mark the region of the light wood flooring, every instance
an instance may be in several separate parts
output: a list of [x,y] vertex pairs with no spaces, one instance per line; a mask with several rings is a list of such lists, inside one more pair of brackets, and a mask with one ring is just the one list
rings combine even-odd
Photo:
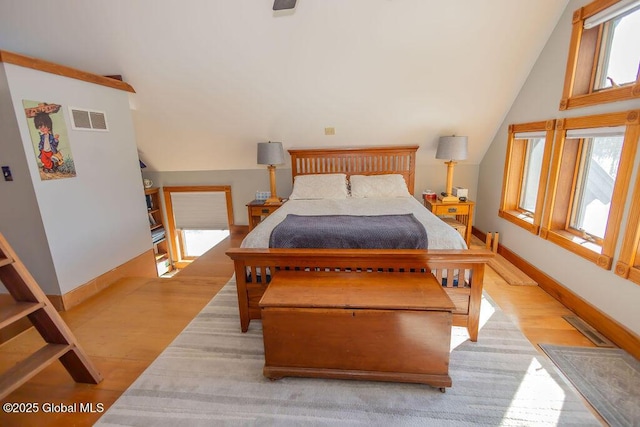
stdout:
[[[39,412],[28,414],[8,414],[0,410],[0,426],[89,426],[101,417],[101,413],[43,413],[43,404],[51,404],[100,403],[107,409],[172,341],[233,275],[233,263],[224,253],[228,248],[238,246],[244,235],[240,234],[231,236],[171,278],[126,278],[70,310],[61,314],[105,379],[98,385],[79,384],[74,382],[60,363],[56,362],[4,399],[2,403],[9,402],[39,403]],[[591,342],[561,317],[571,312],[537,286],[510,286],[488,267],[485,274],[485,289],[492,298],[523,332],[533,344],[544,343],[564,345],[593,346]],[[41,346],[43,339],[32,329],[0,346],[0,373]],[[477,239],[474,244],[483,246]]]

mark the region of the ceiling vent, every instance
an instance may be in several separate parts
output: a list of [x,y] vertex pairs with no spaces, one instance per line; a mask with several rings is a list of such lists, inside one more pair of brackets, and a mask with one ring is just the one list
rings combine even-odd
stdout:
[[69,107],[70,112],[72,127],[75,130],[108,131],[106,116],[104,112]]

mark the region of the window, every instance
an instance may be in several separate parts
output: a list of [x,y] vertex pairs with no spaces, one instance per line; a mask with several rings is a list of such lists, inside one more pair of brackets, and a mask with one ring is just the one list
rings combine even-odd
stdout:
[[[632,84],[636,81],[638,72],[638,61],[640,57],[640,13],[640,4],[635,8],[603,23],[602,30],[602,44],[598,57],[598,65],[593,89],[597,91],[608,88]],[[589,24],[588,19],[585,25]]]
[[574,12],[572,33],[563,94],[560,106],[561,110],[640,97],[640,22],[640,0],[596,0]]
[[532,137],[523,140],[525,146],[524,155],[524,167],[522,185],[522,189],[520,193],[518,208],[523,211],[531,215],[535,212],[540,177],[545,143],[545,136],[540,137]]
[[555,120],[544,122],[538,122],[510,125],[509,130],[501,204],[499,212],[499,216],[536,234],[538,233],[542,215],[542,211],[552,145]]
[[193,260],[228,236],[230,227],[233,223],[233,213],[230,186],[185,186],[183,187],[164,187],[163,191],[167,212],[169,233],[168,237],[173,249],[172,253],[177,257],[176,268],[184,268]]
[[193,259],[200,256],[229,236],[230,233],[228,229],[212,230],[207,230],[197,229],[195,230],[181,230],[179,236],[183,249],[183,258],[189,259]]
[[[625,128],[604,128],[588,129],[576,132],[568,131],[567,137],[581,140],[579,165],[575,184],[576,188],[571,209],[571,219],[569,226],[572,231],[584,238],[602,244],[611,203],[613,188],[619,165]],[[607,131],[607,135],[602,134],[603,129]]]
[[555,146],[551,168],[549,190],[541,236],[572,251],[606,269],[610,270],[638,140],[639,111],[625,112],[557,120]]

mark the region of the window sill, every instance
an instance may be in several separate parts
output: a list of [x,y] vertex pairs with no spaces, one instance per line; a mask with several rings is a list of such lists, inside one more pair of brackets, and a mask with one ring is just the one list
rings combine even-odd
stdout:
[[632,85],[618,87],[582,95],[577,95],[567,98],[561,100],[559,108],[560,111],[565,110],[613,102],[628,100],[640,97],[640,83],[637,82]]
[[532,233],[537,235],[539,231],[540,227],[538,224],[534,224],[534,220],[533,218],[518,211],[512,210],[507,211],[505,210],[499,210],[498,215],[502,218]]
[[594,263],[600,267],[610,271],[612,265],[612,257],[607,255],[602,254],[602,246],[586,240],[564,230],[550,230],[542,228],[541,237],[558,245]]

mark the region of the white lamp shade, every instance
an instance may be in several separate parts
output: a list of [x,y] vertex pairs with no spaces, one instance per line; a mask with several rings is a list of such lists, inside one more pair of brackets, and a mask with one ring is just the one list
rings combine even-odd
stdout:
[[257,163],[264,165],[273,165],[286,163],[285,162],[283,147],[281,142],[264,142],[258,143],[257,158]]
[[463,160],[467,158],[467,136],[443,136],[445,137],[440,137],[437,149],[436,156],[437,159],[454,160]]

